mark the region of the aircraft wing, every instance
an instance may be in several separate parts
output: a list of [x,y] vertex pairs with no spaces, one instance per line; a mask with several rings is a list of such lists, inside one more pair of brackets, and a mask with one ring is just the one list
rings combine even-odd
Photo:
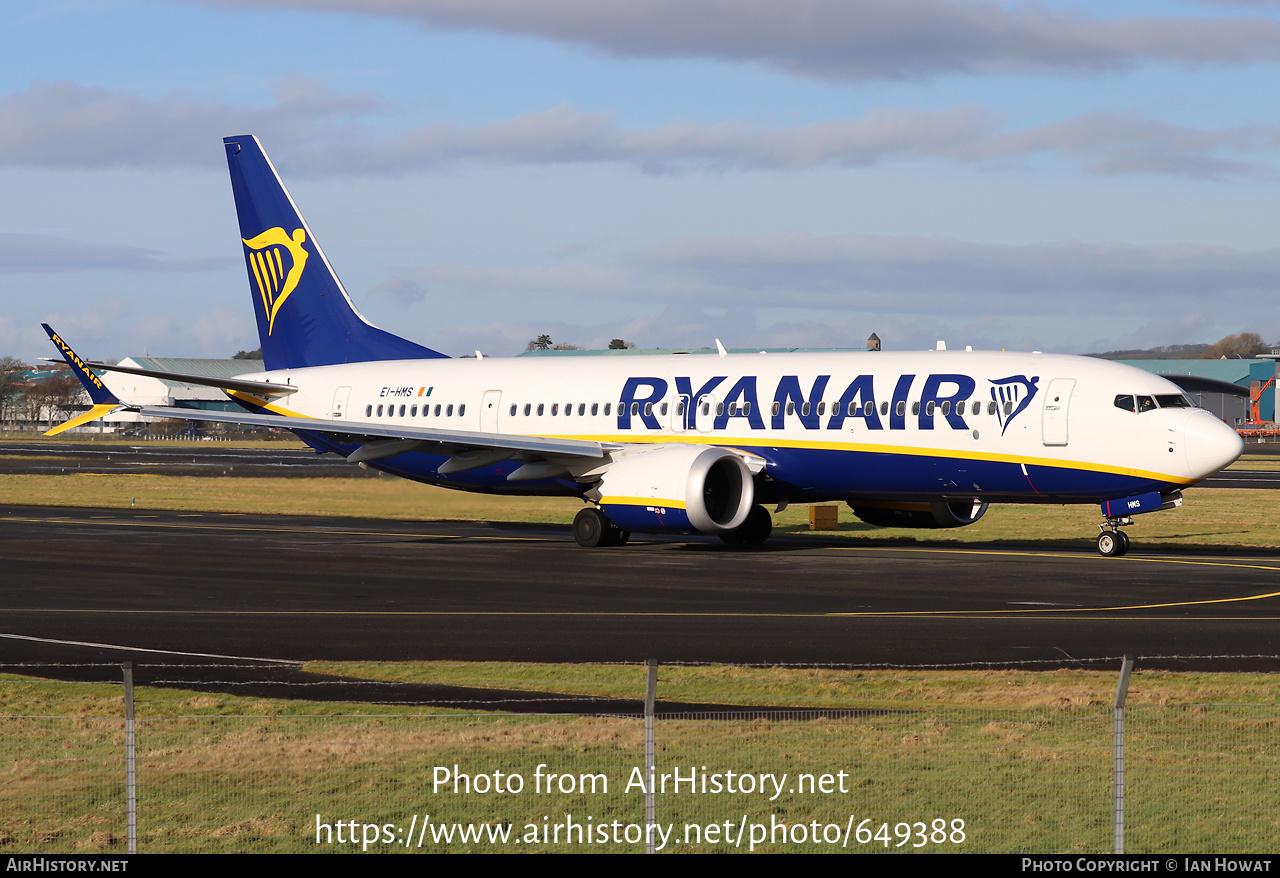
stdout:
[[[517,457],[535,460],[558,458],[599,459],[620,446],[585,440],[437,429],[403,425],[388,425],[248,412],[224,412],[174,407],[129,405],[121,403],[92,371],[101,365],[82,360],[47,323],[44,328],[87,391],[93,404],[89,411],[47,432],[52,435],[123,409],[143,416],[310,431],[325,434],[344,444],[360,445],[346,458],[352,462],[376,460],[412,451],[427,451],[451,456],[439,469],[440,474],[463,471]],[[248,396],[250,404],[266,404],[263,398],[296,392],[296,387],[263,382],[166,373],[129,367],[104,367],[109,369],[223,388],[236,397]]]
[[292,430],[307,430],[326,434],[340,441],[362,445],[347,460],[358,462],[418,450],[454,455],[460,452],[483,450],[508,453],[502,459],[521,453],[530,453],[539,456],[562,456],[600,459],[615,446],[594,441],[439,429],[315,418],[153,406],[122,406],[127,410],[149,417],[170,418],[207,422],[241,424]]

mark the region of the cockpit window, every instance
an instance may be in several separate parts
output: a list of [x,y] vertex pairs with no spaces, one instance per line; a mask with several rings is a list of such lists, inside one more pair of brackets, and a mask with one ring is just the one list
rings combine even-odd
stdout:
[[1151,396],[1137,396],[1138,412],[1142,413],[1153,410],[1157,407],[1155,401]]
[[1131,412],[1135,412],[1135,400],[1133,395],[1117,395],[1115,398],[1115,407]]
[[1171,408],[1194,407],[1187,397],[1181,394],[1165,394],[1156,396],[1156,400],[1160,408]]

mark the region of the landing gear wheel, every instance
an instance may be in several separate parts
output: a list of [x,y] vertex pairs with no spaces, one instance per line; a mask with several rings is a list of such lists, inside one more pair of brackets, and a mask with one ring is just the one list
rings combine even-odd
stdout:
[[721,540],[730,545],[759,545],[764,543],[771,534],[772,526],[772,519],[767,509],[759,504],[752,508],[743,524],[733,530],[719,535]]
[[588,548],[592,548],[609,545],[615,529],[604,514],[598,509],[594,507],[588,507],[579,511],[575,517],[573,524],[573,534],[579,545]]
[[626,545],[630,536],[630,532],[616,526],[612,526],[612,539],[610,544],[616,546],[621,546]]
[[1118,557],[1123,555],[1128,551],[1129,541],[1124,532],[1117,531],[1102,531],[1097,540],[1097,547],[1100,554],[1109,557]]

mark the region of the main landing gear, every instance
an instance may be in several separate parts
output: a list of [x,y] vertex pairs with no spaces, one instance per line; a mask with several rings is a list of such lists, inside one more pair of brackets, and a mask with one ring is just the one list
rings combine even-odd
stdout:
[[1133,524],[1132,518],[1108,518],[1104,524],[1099,525],[1100,534],[1097,540],[1097,547],[1100,554],[1110,557],[1117,557],[1125,555],[1129,551],[1130,541],[1127,535],[1119,527]]
[[573,522],[573,534],[579,545],[588,548],[623,545],[628,541],[630,533],[612,524],[599,508],[592,506],[588,506],[579,511]]

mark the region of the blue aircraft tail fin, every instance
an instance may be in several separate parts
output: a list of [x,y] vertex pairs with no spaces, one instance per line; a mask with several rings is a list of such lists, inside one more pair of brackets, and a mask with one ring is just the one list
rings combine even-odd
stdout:
[[224,138],[251,291],[265,366],[269,369],[292,368],[378,360],[440,358],[447,356],[373,326],[357,311],[256,137],[247,135]]

